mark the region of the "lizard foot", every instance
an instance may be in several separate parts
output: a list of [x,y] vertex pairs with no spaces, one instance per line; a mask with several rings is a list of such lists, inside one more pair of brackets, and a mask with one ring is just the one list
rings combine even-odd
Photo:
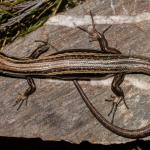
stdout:
[[111,95],[110,99],[105,99],[105,101],[110,102],[112,102],[112,106],[110,112],[108,114],[109,117],[113,112],[111,123],[113,124],[114,120],[114,117],[117,110],[118,106],[122,100],[123,102],[124,100],[124,98],[122,97],[116,97],[112,95]]
[[17,110],[19,110],[24,102],[25,100],[26,104],[27,107],[27,105],[28,95],[23,94],[19,93],[16,101],[14,105],[13,106],[19,105],[18,106]]

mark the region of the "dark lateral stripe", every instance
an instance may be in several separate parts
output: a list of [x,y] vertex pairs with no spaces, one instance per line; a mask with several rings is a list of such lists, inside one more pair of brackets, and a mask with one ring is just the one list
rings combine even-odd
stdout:
[[31,60],[32,59],[16,59],[12,57],[13,58],[6,57],[5,59],[14,63],[19,64],[26,64],[37,63],[41,63],[55,61],[64,60],[71,59],[75,59],[80,60],[78,59],[83,59],[100,60],[98,59],[108,60],[122,58],[128,58],[128,56],[122,56],[117,54],[117,55],[112,54],[108,55],[99,53],[88,53],[84,52],[84,53],[79,52],[75,52],[71,54],[70,53],[66,53],[54,55],[47,56],[43,58]]
[[109,73],[124,72],[128,72],[128,69],[124,70],[122,70],[122,67],[119,67],[113,68],[113,70],[108,69],[100,67],[99,69],[99,67],[95,68],[89,68],[88,66],[86,67],[70,67],[54,68],[45,70],[33,71],[32,70],[28,71],[23,71],[19,72],[21,71],[9,70],[11,71],[3,69],[2,72],[7,72],[14,74],[18,74],[31,75],[41,75],[45,76],[56,75],[56,76],[61,74],[65,76],[65,74],[73,74],[71,75],[82,74],[80,73],[85,74],[102,74]]

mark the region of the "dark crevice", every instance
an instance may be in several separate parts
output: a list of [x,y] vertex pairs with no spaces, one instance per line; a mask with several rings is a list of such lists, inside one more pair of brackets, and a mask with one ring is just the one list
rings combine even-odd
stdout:
[[71,150],[82,150],[86,149],[97,150],[108,150],[112,149],[127,150],[147,150],[150,145],[150,141],[136,140],[132,142],[128,142],[123,144],[113,144],[109,145],[97,144],[93,144],[89,142],[85,141],[84,141],[79,144],[70,143],[65,141],[44,141],[39,138],[24,138],[6,137],[0,137],[0,146],[1,150],[4,149],[10,148],[12,149],[30,150],[39,149],[43,150],[47,149],[52,150],[62,149]]

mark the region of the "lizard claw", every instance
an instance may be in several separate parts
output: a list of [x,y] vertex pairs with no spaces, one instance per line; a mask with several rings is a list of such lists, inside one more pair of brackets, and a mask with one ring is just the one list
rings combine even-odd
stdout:
[[105,99],[105,101],[110,102],[112,102],[112,106],[110,112],[109,111],[108,116],[112,115],[110,114],[113,113],[111,123],[113,124],[115,114],[117,110],[117,108],[121,101],[124,101],[124,98],[122,97],[116,97],[112,95],[111,95],[110,99]]
[[26,104],[27,107],[27,104],[28,96],[24,94],[18,93],[18,96],[16,101],[14,105],[13,106],[19,105],[18,106],[17,110],[19,110],[25,100]]

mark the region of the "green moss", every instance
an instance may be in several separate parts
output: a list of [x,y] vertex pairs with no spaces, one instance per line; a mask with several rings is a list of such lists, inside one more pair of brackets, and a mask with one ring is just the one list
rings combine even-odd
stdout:
[[80,2],[85,0],[48,0],[41,6],[36,9],[32,10],[25,18],[21,19],[17,22],[16,20],[23,14],[23,15],[27,12],[28,14],[28,9],[30,9],[32,7],[26,8],[28,4],[33,2],[32,0],[17,0],[8,2],[4,0],[0,2],[0,24],[3,26],[7,23],[13,20],[14,21],[12,26],[7,25],[6,28],[2,29],[0,27],[0,36],[1,34],[0,41],[0,48],[4,46],[8,43],[11,42],[19,36],[22,36],[37,29],[38,28],[43,25],[43,24],[51,15],[55,15],[59,12],[64,11],[69,8],[75,7]]

